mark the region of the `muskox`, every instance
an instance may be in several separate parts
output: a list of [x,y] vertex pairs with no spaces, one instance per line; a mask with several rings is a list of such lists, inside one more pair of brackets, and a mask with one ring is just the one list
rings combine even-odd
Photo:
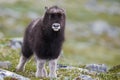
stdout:
[[22,51],[21,49],[22,54],[20,58],[19,65],[18,63],[17,68],[16,66],[17,71],[23,70],[25,65],[26,61],[28,61],[30,57],[34,54],[35,58],[36,58],[37,66],[36,77],[47,77],[47,73],[44,66],[45,66],[46,61],[50,62],[49,63],[49,68],[50,70],[49,77],[53,78],[57,77],[56,71],[57,61],[58,57],[59,57],[64,40],[65,21],[65,11],[61,8],[57,6],[53,6],[49,8],[46,8],[45,14],[44,14],[43,18],[39,18],[35,20],[32,21],[28,26],[25,32],[24,38],[23,40]]

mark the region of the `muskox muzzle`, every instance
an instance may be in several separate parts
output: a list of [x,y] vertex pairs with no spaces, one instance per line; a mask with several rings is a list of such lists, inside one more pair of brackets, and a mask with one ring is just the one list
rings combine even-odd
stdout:
[[59,31],[61,27],[59,23],[53,23],[52,25],[52,29],[55,31]]

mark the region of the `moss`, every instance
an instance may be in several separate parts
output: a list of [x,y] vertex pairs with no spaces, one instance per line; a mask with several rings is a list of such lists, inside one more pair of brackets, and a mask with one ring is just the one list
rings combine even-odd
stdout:
[[103,73],[105,74],[99,74],[99,78],[102,80],[119,80],[120,79],[120,75],[116,74],[112,74],[112,73],[107,74]]
[[10,77],[5,77],[4,80],[18,80],[18,79]]
[[120,71],[120,65],[115,65],[117,66],[114,66],[107,71],[110,73],[119,73]]

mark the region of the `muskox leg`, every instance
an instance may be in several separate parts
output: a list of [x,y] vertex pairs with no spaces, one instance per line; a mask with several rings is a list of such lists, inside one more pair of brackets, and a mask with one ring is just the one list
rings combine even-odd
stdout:
[[49,76],[51,78],[56,78],[57,76],[56,72],[57,64],[57,60],[50,60],[49,63],[49,67],[50,71]]
[[33,53],[31,49],[29,48],[27,44],[23,43],[25,44],[22,46],[21,54],[20,58],[19,63],[16,68],[17,71],[23,71],[25,66],[25,63],[29,60]]
[[19,62],[19,63],[16,68],[17,71],[23,71],[24,69],[25,64],[28,59],[22,55],[21,56]]
[[47,73],[45,67],[46,60],[37,59],[37,66],[36,77],[47,77]]

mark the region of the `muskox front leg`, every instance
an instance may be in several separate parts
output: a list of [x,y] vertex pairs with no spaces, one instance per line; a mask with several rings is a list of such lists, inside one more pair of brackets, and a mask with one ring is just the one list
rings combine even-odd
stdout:
[[50,71],[49,76],[51,78],[57,78],[56,70],[57,66],[57,60],[50,60],[49,63],[49,67]]
[[46,60],[37,59],[37,66],[36,77],[47,77],[47,73],[45,67]]

